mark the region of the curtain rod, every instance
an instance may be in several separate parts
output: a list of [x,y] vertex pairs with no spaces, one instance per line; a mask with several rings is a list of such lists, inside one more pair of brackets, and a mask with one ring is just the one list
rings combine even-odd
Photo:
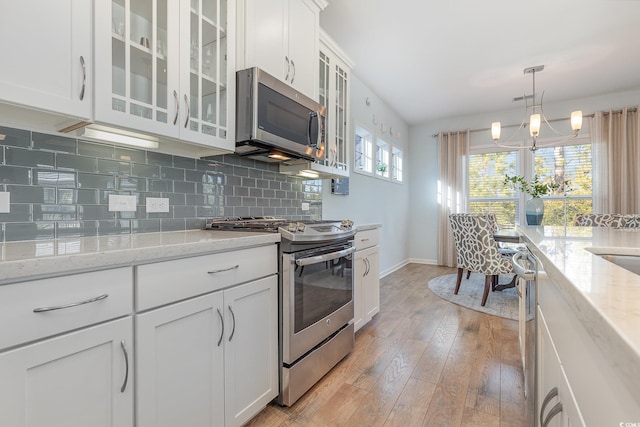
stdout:
[[[624,110],[615,110],[603,112],[603,115],[615,114],[622,113]],[[470,133],[475,132],[488,131],[492,129],[491,128],[482,128],[469,130]],[[549,120],[547,121],[551,122],[562,121],[570,120],[569,116],[568,118],[560,118]],[[518,127],[522,124],[512,124],[510,125],[505,125],[501,128],[507,128]],[[629,112],[636,112],[638,107],[631,107],[626,109]],[[586,115],[583,115],[583,117],[590,117],[590,118],[594,117],[594,113]],[[432,137],[435,138],[439,136],[437,132],[436,134],[432,134]]]

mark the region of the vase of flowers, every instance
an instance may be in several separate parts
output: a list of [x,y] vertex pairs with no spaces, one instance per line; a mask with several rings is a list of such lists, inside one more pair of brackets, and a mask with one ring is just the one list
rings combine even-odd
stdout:
[[516,188],[532,196],[525,204],[525,210],[527,225],[540,225],[543,219],[544,213],[544,202],[540,197],[559,191],[566,192],[570,184],[569,180],[566,180],[561,183],[555,182],[542,182],[539,176],[535,175],[532,181],[526,181],[523,176],[509,176],[507,173],[502,184]]

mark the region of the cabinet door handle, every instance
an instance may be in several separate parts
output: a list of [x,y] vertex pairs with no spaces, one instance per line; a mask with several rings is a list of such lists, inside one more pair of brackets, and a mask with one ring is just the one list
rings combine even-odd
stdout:
[[229,339],[229,341],[230,343],[234,335],[235,331],[236,324],[235,319],[235,315],[230,305],[228,305],[228,308],[232,316],[233,323],[232,328],[232,330]]
[[552,418],[561,413],[563,409],[562,404],[561,402],[558,402],[550,411],[549,413],[542,424],[541,427],[547,427]]
[[190,110],[189,101],[187,96],[185,93],[184,98],[185,104],[187,111],[184,127],[187,128],[189,122],[190,116]]
[[558,391],[557,387],[553,387],[547,394],[544,399],[541,406],[540,411],[540,426],[544,425],[543,422],[543,417],[546,406],[548,405],[553,398],[558,396]]
[[63,305],[48,307],[40,307],[33,309],[33,312],[36,313],[46,312],[70,308],[99,301],[105,299],[110,295],[107,294],[103,294],[92,298],[78,302]]
[[214,274],[218,273],[223,272],[234,270],[239,268],[239,266],[238,264],[230,267],[213,270],[206,272],[209,274]]
[[296,69],[295,64],[293,60],[290,61],[293,69],[293,72],[290,83],[293,84],[294,82],[296,71]]
[[222,314],[219,308],[217,308],[217,312],[219,317],[221,321],[221,333],[218,341],[217,344],[218,348],[221,344],[223,339],[224,333],[224,319]]
[[363,259],[365,260],[366,264],[366,269],[365,276],[369,276],[368,275],[370,271],[370,263],[368,259],[368,258]]
[[85,61],[83,57],[84,56],[80,56],[80,62],[82,69],[83,76],[82,79],[82,87],[80,92],[79,99],[82,101],[84,99],[86,83],[86,68]]
[[179,103],[178,94],[176,90],[173,91],[173,92],[176,108],[176,110],[175,115],[173,120],[173,124],[176,125],[179,115]]
[[288,56],[285,56],[285,60],[287,65],[287,69],[285,79],[285,81],[288,81],[289,77],[290,69],[290,62]]
[[121,344],[121,348],[125,359],[125,378],[120,390],[122,394],[125,390],[128,382],[129,368],[129,362],[128,353],[126,349],[126,344],[124,340],[122,340],[120,344]]

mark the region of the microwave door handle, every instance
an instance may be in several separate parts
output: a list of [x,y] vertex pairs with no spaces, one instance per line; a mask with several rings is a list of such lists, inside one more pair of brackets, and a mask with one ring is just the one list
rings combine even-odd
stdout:
[[[319,115],[320,113],[316,111],[309,113],[308,130],[308,144],[309,146],[314,148],[318,148],[320,143],[320,138],[321,134],[320,129]],[[315,118],[318,120],[318,133],[315,144],[313,143],[312,142],[312,135],[311,135],[313,119]]]

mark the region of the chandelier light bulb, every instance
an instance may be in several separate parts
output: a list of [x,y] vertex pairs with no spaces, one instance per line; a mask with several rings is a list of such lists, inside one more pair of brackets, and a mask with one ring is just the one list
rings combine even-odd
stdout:
[[572,129],[576,134],[581,130],[583,117],[582,115],[582,111],[580,110],[576,110],[578,111],[573,111],[571,114],[571,127]]
[[501,123],[499,122],[493,122],[491,125],[491,129],[492,137],[494,141],[498,141],[500,137],[501,133]]
[[532,137],[536,137],[539,135],[541,123],[541,115],[536,113],[537,114],[532,114],[530,117],[530,124],[529,122],[530,130],[530,136]]

